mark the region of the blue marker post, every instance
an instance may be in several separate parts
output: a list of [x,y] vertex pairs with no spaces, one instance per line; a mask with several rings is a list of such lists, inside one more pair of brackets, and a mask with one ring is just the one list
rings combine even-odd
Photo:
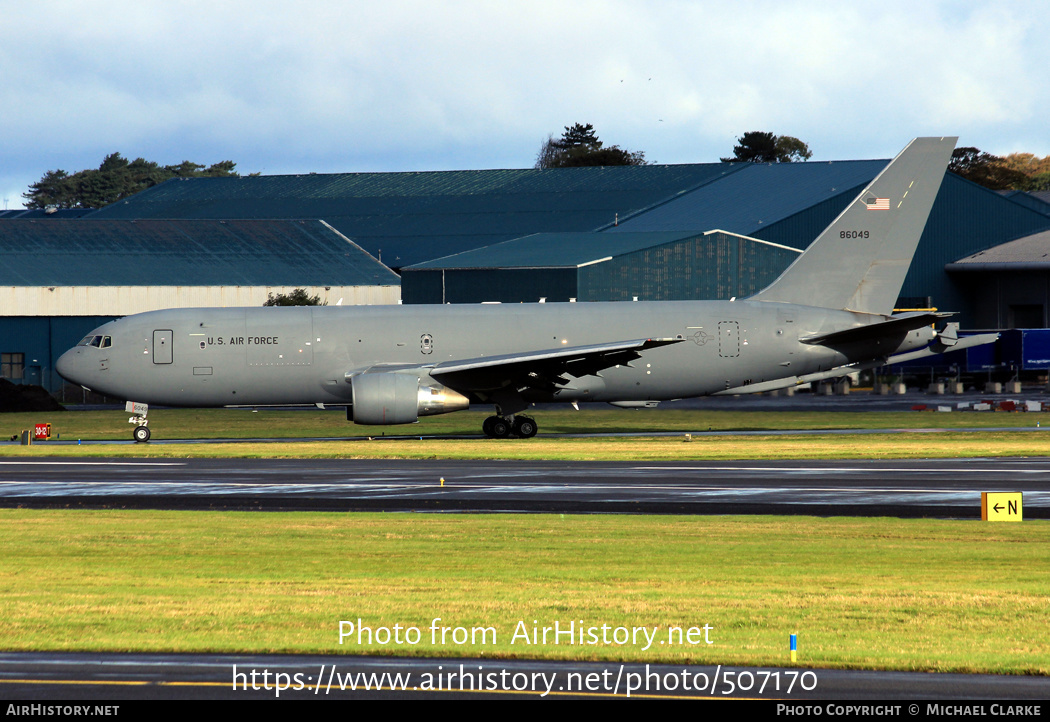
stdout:
[[797,660],[797,634],[790,634],[790,661],[794,664]]

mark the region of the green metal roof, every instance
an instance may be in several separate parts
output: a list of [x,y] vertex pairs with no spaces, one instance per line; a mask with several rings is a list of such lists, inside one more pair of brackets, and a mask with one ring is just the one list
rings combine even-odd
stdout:
[[96,220],[10,220],[0,221],[0,286],[174,286],[348,286],[399,285],[400,277],[320,220],[223,221],[214,220],[138,221]]
[[412,173],[366,173],[173,179],[94,213],[91,218],[125,219],[136,218],[322,218],[391,267],[401,267],[535,233],[590,231],[626,218],[690,190],[739,172],[743,164],[709,164],[426,172]]
[[535,234],[489,246],[460,253],[407,267],[403,270],[486,268],[533,268],[576,267],[642,249],[700,235],[700,232],[671,232],[629,233],[614,234],[604,233],[551,233]]
[[[580,267],[678,241],[703,237],[719,232],[714,230],[705,232],[692,232],[674,231],[635,233],[564,233],[536,234],[407,267],[404,271],[439,269],[548,268]],[[766,241],[751,238],[747,240],[763,246],[786,248]],[[797,249],[789,248],[793,255],[798,253]]]
[[720,228],[731,232],[749,236],[826,200],[837,197],[847,191],[853,192],[840,203],[843,207],[888,164],[889,160],[869,160],[770,164],[758,163],[740,163],[741,171],[674,198],[609,230],[612,234],[645,231],[675,231]]
[[844,191],[857,192],[887,164],[886,160],[774,164],[732,163],[539,169],[329,174],[173,179],[94,213],[93,218],[322,218],[389,266],[400,268],[530,235],[604,230],[615,234],[652,231],[693,232],[718,228],[750,236],[831,198],[845,206]]

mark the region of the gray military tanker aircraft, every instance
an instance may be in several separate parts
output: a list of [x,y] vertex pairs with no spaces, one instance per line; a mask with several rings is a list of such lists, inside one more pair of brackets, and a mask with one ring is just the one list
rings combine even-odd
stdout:
[[342,307],[186,308],[137,314],[102,325],[57,361],[57,370],[65,379],[108,395],[127,399],[136,441],[148,441],[147,404],[198,407],[289,405],[346,406],[348,420],[367,425],[407,424],[423,417],[466,409],[473,403],[494,404],[495,412],[482,427],[488,437],[534,437],[538,428],[533,418],[522,414],[533,402],[605,401],[620,406],[650,406],[662,400],[766,391],[994,341],[996,334],[959,338],[956,323],[937,331],[933,326],[950,313],[892,311],[957,138],[919,138],[912,141],[771,285],[749,299],[722,301],[563,303]]

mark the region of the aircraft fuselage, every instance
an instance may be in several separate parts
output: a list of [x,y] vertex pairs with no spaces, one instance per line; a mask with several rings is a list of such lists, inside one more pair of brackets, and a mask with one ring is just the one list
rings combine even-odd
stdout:
[[302,307],[176,309],[138,314],[106,324],[92,333],[112,338],[106,348],[81,345],[61,357],[59,371],[65,377],[101,393],[153,404],[200,407],[233,405],[348,404],[353,400],[349,375],[374,367],[423,369],[446,361],[597,344],[612,338],[672,339],[677,342],[648,350],[642,358],[568,381],[548,391],[529,390],[529,401],[649,401],[701,396],[778,378],[801,375],[924,346],[934,336],[931,328],[916,329],[875,347],[874,342],[836,349],[800,342],[803,337],[883,321],[884,317],[789,304],[741,301],[574,303],[442,306]]

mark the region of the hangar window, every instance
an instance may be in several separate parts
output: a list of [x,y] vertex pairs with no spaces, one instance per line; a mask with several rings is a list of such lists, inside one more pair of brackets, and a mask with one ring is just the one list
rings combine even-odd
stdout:
[[24,353],[2,353],[0,356],[0,377],[13,380],[22,380],[24,377],[25,357]]

